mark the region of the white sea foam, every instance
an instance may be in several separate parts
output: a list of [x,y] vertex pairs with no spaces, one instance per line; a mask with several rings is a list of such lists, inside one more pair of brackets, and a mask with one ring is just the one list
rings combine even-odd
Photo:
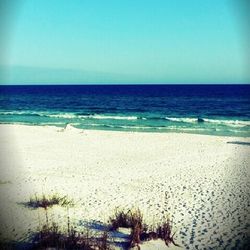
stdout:
[[38,116],[54,118],[61,118],[68,119],[77,118],[77,115],[73,113],[51,113],[44,111],[11,111],[2,111],[1,110],[0,115],[24,115],[31,116],[29,115]]
[[131,126],[121,125],[123,126],[118,126],[119,128],[130,129],[143,129],[141,130],[146,129],[153,129],[151,130],[159,128],[157,127],[143,126]]
[[[230,120],[216,119],[202,118],[203,121],[209,123],[217,124],[219,125],[232,126],[239,127],[250,126],[250,121],[240,120]],[[181,118],[173,117],[166,117],[167,120],[177,122],[194,123],[198,122],[198,118],[185,118],[179,117]]]
[[139,119],[135,116],[118,116],[102,115],[81,115],[77,117],[81,118],[85,118],[98,119],[107,119],[122,120],[134,120]]
[[181,122],[192,123],[197,122],[197,118],[182,118],[170,117],[166,117],[166,119],[170,121]]
[[223,124],[221,125],[237,126],[241,127],[245,126],[249,126],[250,125],[250,121],[236,120],[226,120],[210,119],[202,119],[206,122],[210,123]]
[[39,115],[37,112],[29,111],[0,111],[0,115]]
[[166,127],[157,127],[158,130],[169,130],[184,131],[204,131],[204,132],[209,130],[210,129],[204,128],[194,128],[190,127],[184,128],[186,127],[172,126],[168,126]]
[[70,119],[77,118],[77,115],[76,115],[72,113],[61,113],[57,114],[45,114],[45,116],[53,118],[59,118]]

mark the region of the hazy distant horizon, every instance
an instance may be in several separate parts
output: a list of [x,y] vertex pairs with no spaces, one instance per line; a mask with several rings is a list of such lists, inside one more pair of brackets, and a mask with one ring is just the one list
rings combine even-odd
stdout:
[[[217,85],[234,84],[250,84],[250,80],[248,81],[239,81],[235,82],[227,81],[221,81],[218,79],[210,79],[210,81],[194,80],[187,80],[183,78],[178,81],[174,80],[170,81],[160,81],[157,79],[152,79],[152,81],[142,79],[138,78],[134,78],[128,75],[117,74],[113,75],[109,73],[103,72],[94,72],[81,70],[65,69],[53,69],[29,67],[15,67],[7,69],[0,66],[0,70],[2,78],[0,76],[0,85],[57,85],[110,85],[148,85],[152,84],[167,85],[186,85],[213,84]],[[109,77],[112,75],[112,78]]]

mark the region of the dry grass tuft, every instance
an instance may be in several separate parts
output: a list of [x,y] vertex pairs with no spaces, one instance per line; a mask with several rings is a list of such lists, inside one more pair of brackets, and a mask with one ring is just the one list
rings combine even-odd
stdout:
[[[57,195],[47,196],[43,195],[42,197],[33,196],[27,204],[28,207],[33,208],[43,208],[46,216],[46,223],[35,237],[36,241],[36,249],[45,249],[49,248],[62,249],[79,249],[88,250],[92,249],[99,250],[107,250],[111,249],[108,232],[104,231],[102,235],[90,236],[88,228],[86,233],[79,233],[72,229],[70,222],[69,209],[74,203],[66,197],[61,197]],[[169,219],[166,220],[155,228],[149,231],[149,226],[143,222],[143,215],[139,209],[133,209],[126,212],[123,210],[116,210],[113,216],[109,218],[110,230],[116,230],[119,228],[127,228],[131,229],[129,240],[130,247],[137,247],[139,250],[141,241],[146,241],[154,239],[162,239],[166,245],[173,244],[179,246],[175,241],[174,238],[175,233],[172,233],[172,225]],[[47,209],[55,205],[59,205],[67,208],[68,215],[67,216],[67,233],[59,231],[58,224],[52,223],[50,227]]]
[[130,228],[134,228],[139,224],[141,227],[142,225],[143,218],[142,214],[139,209],[135,210],[130,210],[127,212],[116,210],[114,216],[109,218],[110,225],[111,223],[110,228],[111,230],[115,230],[119,228],[119,227]]
[[165,243],[167,246],[171,243],[175,245],[175,246],[179,246],[179,245],[175,243],[174,237],[175,233],[172,233],[172,226],[169,219],[167,219],[167,221],[157,227],[156,230],[157,237],[165,241]]
[[108,241],[108,235],[107,231],[102,233],[104,234],[94,237],[90,235],[89,231],[86,231],[86,233],[78,233],[72,228],[69,235],[61,232],[58,228],[57,224],[53,223],[51,227],[44,226],[40,232],[35,236],[35,245],[33,249],[47,249],[52,248],[66,250],[72,249],[85,250],[110,250],[112,249]]
[[71,201],[67,199],[67,197],[66,196],[62,197],[56,194],[49,196],[42,195],[41,197],[35,195],[35,196],[30,198],[30,200],[26,205],[31,208],[42,208],[46,209],[55,205],[60,205],[65,206],[71,203]]
[[116,210],[114,216],[110,218],[111,230],[115,230],[120,227],[131,228],[130,241],[130,247],[136,247],[140,248],[139,245],[141,241],[145,241],[159,239],[165,240],[164,241],[167,246],[172,243],[176,246],[180,246],[175,242],[174,237],[175,233],[172,233],[172,226],[169,219],[168,219],[163,223],[159,225],[154,229],[148,230],[149,226],[143,223],[143,218],[142,214],[139,209],[133,211],[129,210],[128,212],[120,211]]

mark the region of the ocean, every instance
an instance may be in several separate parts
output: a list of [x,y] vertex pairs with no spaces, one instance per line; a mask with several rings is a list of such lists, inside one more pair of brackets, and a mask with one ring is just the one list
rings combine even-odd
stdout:
[[148,132],[175,132],[214,135],[220,135],[245,137],[250,135],[250,85],[77,85],[3,86],[0,86],[0,123],[7,123],[37,125],[51,125],[60,127],[64,127],[69,124],[77,128],[85,129]]

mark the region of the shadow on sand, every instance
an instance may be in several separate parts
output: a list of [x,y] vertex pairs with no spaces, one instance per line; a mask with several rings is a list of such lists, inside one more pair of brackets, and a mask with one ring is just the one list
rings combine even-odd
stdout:
[[93,221],[89,222],[83,221],[79,221],[79,225],[94,231],[97,232],[99,231],[101,233],[107,231],[111,240],[110,243],[114,244],[117,247],[124,249],[128,249],[130,240],[130,234],[126,232],[127,233],[117,231],[117,230],[112,231],[109,226],[98,221]]
[[33,249],[33,245],[32,243],[22,242],[16,242],[12,241],[14,242],[0,242],[0,249],[3,250],[31,250]]
[[250,143],[248,142],[234,141],[230,141],[226,143],[231,144],[241,145],[250,146]]

